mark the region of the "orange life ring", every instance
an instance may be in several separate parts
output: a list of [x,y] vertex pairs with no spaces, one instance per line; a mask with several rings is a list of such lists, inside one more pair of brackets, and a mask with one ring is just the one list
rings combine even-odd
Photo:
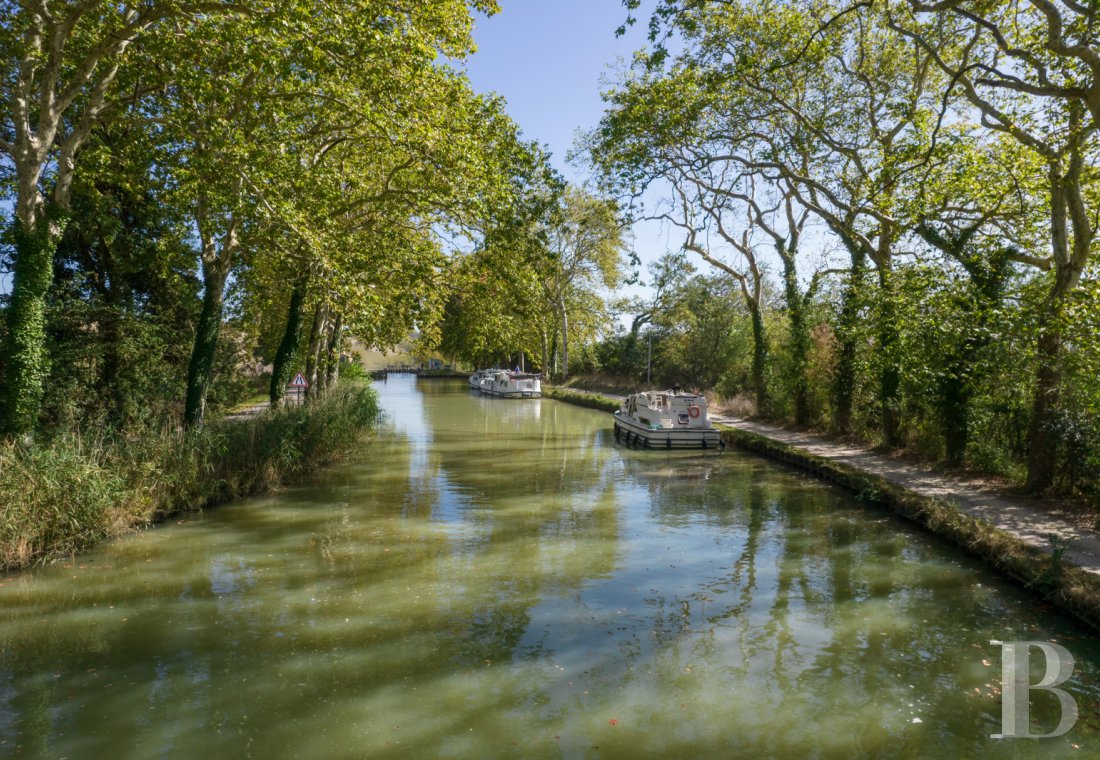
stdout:
[[700,407],[692,404],[689,408],[689,413],[690,417],[694,418],[698,418],[701,412]]

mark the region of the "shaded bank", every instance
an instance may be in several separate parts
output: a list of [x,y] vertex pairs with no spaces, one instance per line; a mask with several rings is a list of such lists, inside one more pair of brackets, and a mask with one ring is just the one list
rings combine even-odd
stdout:
[[278,409],[243,420],[221,420],[187,432],[168,431],[118,439],[89,436],[66,436],[46,445],[26,449],[7,442],[0,451],[0,569],[14,569],[57,556],[75,553],[103,540],[152,523],[176,513],[201,508],[266,490],[304,473],[350,449],[378,419],[377,395],[370,385],[346,384],[311,403]]

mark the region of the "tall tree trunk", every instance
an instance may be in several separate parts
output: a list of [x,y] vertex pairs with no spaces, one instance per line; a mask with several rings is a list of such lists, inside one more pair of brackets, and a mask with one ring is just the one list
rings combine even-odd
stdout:
[[551,380],[551,376],[549,360],[549,351],[548,340],[545,328],[540,330],[542,354],[541,361],[541,369],[547,380]]
[[834,427],[837,432],[848,435],[852,429],[852,414],[856,385],[856,368],[858,356],[858,326],[864,274],[866,266],[866,257],[863,252],[850,248],[852,266],[848,284],[844,291],[836,331],[838,346],[836,362],[833,375]]
[[757,415],[767,414],[769,406],[766,372],[768,349],[766,331],[758,298],[746,299],[751,315],[754,348],[753,352],[752,371],[756,410]]
[[306,371],[305,378],[309,384],[307,391],[307,396],[317,396],[317,370],[324,342],[324,336],[326,325],[326,308],[323,301],[318,303],[315,309],[310,333],[306,359]]
[[568,326],[569,328],[567,308],[562,303],[561,308],[561,374],[562,380],[567,379],[569,372]]
[[285,329],[273,362],[269,396],[271,406],[276,407],[281,403],[291,378],[293,363],[301,338],[303,322],[303,308],[307,287],[308,277],[303,275],[294,286],[290,298]]
[[325,378],[325,389],[337,386],[339,375],[340,359],[343,341],[343,321],[342,314],[337,313],[333,321],[328,345]]
[[230,267],[229,252],[223,250],[223,256],[203,256],[202,267],[204,285],[203,302],[196,330],[195,340],[188,368],[184,419],[185,427],[201,427],[204,421],[206,396],[213,368],[222,317],[225,284]]
[[551,337],[550,352],[550,358],[551,366],[550,371],[552,376],[556,381],[560,380],[559,367],[559,361],[560,353],[558,345],[559,337],[559,332],[555,329]]
[[810,337],[806,327],[805,304],[798,287],[797,272],[793,253],[784,254],[781,250],[781,256],[784,268],[784,293],[789,324],[791,363],[789,380],[794,404],[794,422],[799,425],[806,425],[809,420],[809,383],[807,375],[808,359],[810,347]]
[[36,219],[32,214],[27,222],[17,215],[13,231],[15,250],[13,277],[7,316],[7,334],[4,348],[6,361],[5,374],[0,385],[0,434],[29,437],[33,433],[44,392],[44,383],[48,373],[48,357],[46,351],[46,298],[53,276],[53,256],[67,220],[58,214],[40,213]]
[[[1054,429],[1054,417],[1059,405],[1062,373],[1063,313],[1067,297],[1077,285],[1090,254],[1095,234],[1085,204],[1081,188],[1083,157],[1078,147],[1065,171],[1059,162],[1053,162],[1050,168],[1051,235],[1055,272],[1054,282],[1044,302],[1038,327],[1037,350],[1038,367],[1029,433],[1028,471],[1025,489],[1031,492],[1043,491],[1053,484],[1056,470],[1059,439]],[[1072,221],[1072,251],[1069,225]]]
[[879,348],[882,365],[880,372],[880,393],[881,421],[884,443],[890,447],[897,447],[900,443],[901,393],[901,378],[898,356],[900,338],[897,320],[897,312],[893,282],[893,275],[889,259],[879,261],[877,269],[879,281],[880,311],[878,330]]

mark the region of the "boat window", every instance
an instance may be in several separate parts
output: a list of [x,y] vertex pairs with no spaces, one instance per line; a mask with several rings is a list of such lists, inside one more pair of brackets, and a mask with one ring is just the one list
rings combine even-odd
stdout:
[[688,414],[684,413],[678,413],[678,417],[679,423],[684,425],[689,424],[689,418]]

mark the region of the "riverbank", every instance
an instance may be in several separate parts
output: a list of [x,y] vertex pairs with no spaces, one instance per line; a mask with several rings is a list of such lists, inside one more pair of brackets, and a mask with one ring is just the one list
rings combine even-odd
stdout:
[[201,430],[152,432],[135,437],[117,438],[68,436],[30,450],[7,442],[0,447],[0,570],[11,570],[81,551],[103,540],[139,529],[177,513],[196,510],[268,490],[289,481],[350,450],[376,422],[379,410],[374,388],[362,383],[345,383],[322,399],[238,418],[212,421]]
[[[1100,532],[1056,513],[1054,506],[1001,493],[980,482],[960,479],[866,449],[835,442],[821,435],[787,429],[746,419],[711,415],[711,420],[722,429],[726,443],[813,473],[854,493],[863,502],[876,504],[900,514],[949,541],[996,570],[1018,581],[1054,604],[1100,630]],[[606,411],[616,410],[622,397],[579,390],[543,387],[547,397]]]

